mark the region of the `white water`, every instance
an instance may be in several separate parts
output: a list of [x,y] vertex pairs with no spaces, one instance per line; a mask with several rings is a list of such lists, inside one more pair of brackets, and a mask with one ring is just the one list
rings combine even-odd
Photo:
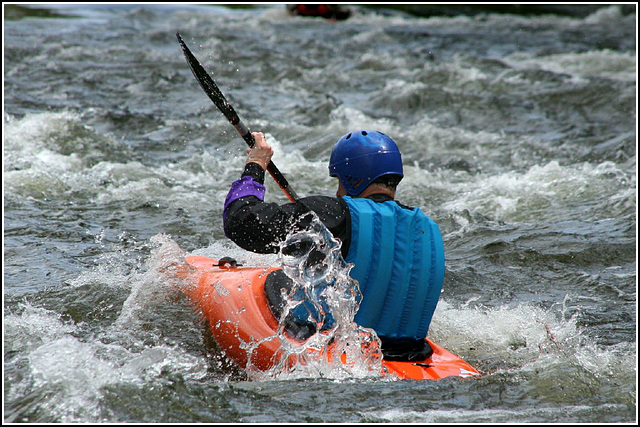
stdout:
[[[637,217],[635,16],[624,16],[618,7],[608,7],[586,18],[498,15],[423,19],[404,15],[360,14],[342,24],[288,16],[276,6],[235,12],[222,7],[182,6],[55,5],[50,9],[77,17],[5,20],[5,107],[3,128],[5,421],[60,422],[523,422],[628,422],[634,419],[637,385],[636,221]],[[354,128],[378,128],[396,139],[403,152],[406,175],[397,197],[405,204],[419,206],[442,226],[447,260],[444,290],[431,327],[432,338],[485,373],[479,380],[408,384],[326,366],[280,374],[276,380],[247,382],[211,344],[192,307],[175,292],[167,276],[184,251],[213,257],[232,256],[245,265],[279,265],[279,257],[249,254],[226,240],[221,227],[222,203],[230,183],[239,176],[245,160],[244,144],[194,82],[173,35],[177,27],[252,130],[263,130],[276,150],[275,162],[301,195],[335,194],[335,181],[327,175],[326,162],[334,140]],[[278,188],[267,179],[267,201],[286,202]]]

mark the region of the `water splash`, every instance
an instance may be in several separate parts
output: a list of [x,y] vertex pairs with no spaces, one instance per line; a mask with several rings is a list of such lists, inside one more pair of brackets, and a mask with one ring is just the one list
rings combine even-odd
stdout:
[[152,306],[164,303],[169,295],[178,288],[178,279],[176,279],[176,272],[184,263],[184,253],[169,236],[162,234],[151,237],[152,251],[147,261],[147,271],[143,273],[136,273],[130,278],[132,282],[131,293],[123,305],[121,313],[115,323],[116,328],[130,327],[137,323],[141,315]]
[[[337,241],[314,214],[309,214],[312,218],[310,227],[303,231],[291,233],[281,247],[279,258],[283,271],[292,281],[292,287],[283,294],[285,305],[276,335],[282,345],[283,356],[277,365],[265,372],[261,372],[249,364],[248,373],[252,379],[333,378],[333,379],[379,377],[382,370],[382,356],[379,339],[373,330],[359,326],[353,320],[362,298],[358,285],[348,274],[353,265],[345,263],[340,251],[341,243]],[[298,316],[304,314],[315,326],[315,332],[301,342],[294,342],[287,336],[285,320],[289,315]]]

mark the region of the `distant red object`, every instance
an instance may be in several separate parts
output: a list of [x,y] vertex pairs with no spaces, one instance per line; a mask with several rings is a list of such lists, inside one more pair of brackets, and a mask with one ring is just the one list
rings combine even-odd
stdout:
[[332,19],[341,20],[346,19],[351,15],[351,11],[338,5],[312,4],[305,5],[303,4],[298,4],[294,5],[287,5],[287,8],[290,13],[294,15],[320,17],[327,19]]

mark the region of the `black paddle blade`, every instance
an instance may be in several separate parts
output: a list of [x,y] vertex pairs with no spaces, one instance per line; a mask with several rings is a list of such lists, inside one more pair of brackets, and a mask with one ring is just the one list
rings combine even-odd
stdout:
[[204,91],[213,102],[234,125],[239,121],[239,119],[234,109],[228,102],[214,81],[202,66],[190,50],[178,32],[176,31],[177,38],[181,46],[187,62],[195,77]]
[[193,74],[206,94],[237,130],[251,149],[255,144],[255,140],[247,127],[242,123],[233,107],[228,102],[214,81],[202,66],[197,59],[192,53],[180,35],[178,31],[176,31],[177,38],[182,48],[183,52]]
[[[247,127],[242,123],[234,109],[228,102],[214,81],[202,66],[186,45],[178,31],[176,31],[176,36],[182,48],[185,57],[196,79],[206,94],[237,130],[251,149],[255,144],[254,138]],[[290,186],[288,182],[272,161],[267,165],[267,170],[277,183],[292,203],[299,198]]]

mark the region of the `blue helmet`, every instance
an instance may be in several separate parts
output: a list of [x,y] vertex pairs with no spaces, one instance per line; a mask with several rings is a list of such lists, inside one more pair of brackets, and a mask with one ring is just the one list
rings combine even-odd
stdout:
[[384,175],[399,175],[401,179],[403,175],[402,159],[398,148],[393,140],[382,132],[362,130],[351,132],[342,137],[335,145],[330,157],[329,168],[329,174],[339,179],[350,196],[355,196],[359,194],[376,179]]

